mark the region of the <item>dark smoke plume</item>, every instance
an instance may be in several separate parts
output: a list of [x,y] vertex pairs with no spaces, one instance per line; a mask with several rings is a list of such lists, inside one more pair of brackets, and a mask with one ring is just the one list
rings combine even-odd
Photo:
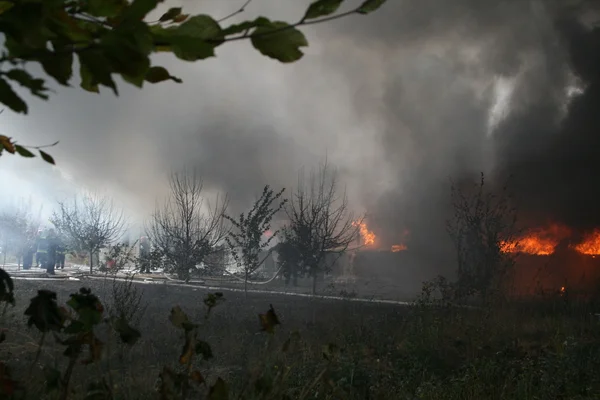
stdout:
[[459,180],[471,177],[476,181],[479,170],[492,175],[492,182],[504,183],[507,175],[514,175],[512,186],[526,223],[560,222],[582,229],[600,226],[600,187],[593,182],[600,170],[596,154],[600,140],[600,29],[592,25],[598,18],[598,10],[594,2],[547,1],[502,1],[496,2],[466,1],[439,2],[432,0],[419,2],[401,1],[391,3],[386,12],[365,24],[347,24],[344,29],[366,46],[380,46],[389,53],[386,83],[383,96],[385,127],[382,139],[384,152],[398,183],[372,205],[370,210],[388,244],[398,240],[406,227],[411,231],[410,248],[430,249],[434,246],[442,251],[447,240],[443,224],[448,212],[449,177]]
[[[230,193],[233,214],[247,208],[266,183],[276,188],[294,186],[299,169],[310,169],[325,156],[339,168],[353,205],[367,210],[370,224],[386,246],[397,243],[410,230],[408,247],[441,256],[448,241],[443,225],[449,210],[449,179],[476,178],[481,170],[497,178],[512,172],[523,211],[534,224],[550,219],[583,228],[600,225],[599,194],[593,179],[600,165],[595,159],[600,113],[596,112],[600,96],[598,34],[591,24],[598,20],[594,2],[558,0],[510,0],[489,2],[478,0],[390,0],[380,11],[367,17],[357,16],[306,28],[311,46],[298,64],[283,66],[256,53],[249,43],[235,43],[218,50],[218,58],[199,63],[183,63],[160,55],[156,60],[185,81],[184,85],[164,84],[138,90],[122,86],[122,96],[116,100],[109,92],[96,97],[77,88],[62,90],[48,103],[31,100],[31,116],[3,118],[11,134],[29,143],[40,144],[62,140],[53,154],[77,185],[110,190],[142,221],[152,211],[156,199],[166,194],[168,173],[175,169],[196,167],[204,177],[207,189]],[[295,20],[310,1],[280,0],[274,8],[272,2],[254,1],[242,16],[245,20],[264,13],[283,20]],[[187,12],[227,15],[237,7],[229,1],[182,1]],[[167,1],[164,8],[181,4]],[[351,0],[348,9],[360,2]]]

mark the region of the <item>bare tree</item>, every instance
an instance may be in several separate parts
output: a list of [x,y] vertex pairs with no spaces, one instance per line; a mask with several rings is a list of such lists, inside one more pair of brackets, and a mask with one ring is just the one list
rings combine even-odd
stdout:
[[89,257],[90,267],[90,273],[93,272],[94,256],[103,248],[118,240],[125,233],[126,223],[122,209],[118,210],[108,198],[95,195],[84,195],[81,199],[75,198],[70,202],[58,202],[58,210],[54,212],[51,221],[56,228],[59,235],[67,241],[67,247],[75,251],[85,251]]
[[247,294],[247,286],[250,275],[263,265],[265,261],[271,254],[272,250],[268,251],[266,256],[261,257],[261,254],[265,248],[266,250],[279,231],[271,232],[271,236],[265,238],[265,234],[271,230],[271,222],[273,218],[286,204],[287,200],[282,198],[285,188],[276,193],[267,184],[264,188],[260,197],[255,203],[253,207],[247,214],[241,213],[237,219],[224,215],[225,219],[231,222],[233,228],[225,238],[227,244],[238,267],[242,269],[244,273],[244,288],[246,296]]
[[457,281],[453,292],[456,300],[461,301],[472,295],[477,295],[485,299],[497,292],[506,281],[515,263],[516,253],[509,251],[511,246],[518,246],[519,231],[516,224],[517,220],[517,213],[514,207],[506,185],[497,193],[486,189],[484,176],[482,172],[479,182],[458,186],[455,182],[451,182],[451,195],[454,212],[453,218],[447,221],[447,229],[453,241],[456,250],[457,260]]
[[223,216],[227,208],[228,200],[226,196],[221,200],[218,196],[214,208],[207,206],[208,210],[203,209],[205,199],[203,195],[203,182],[195,172],[190,173],[184,172],[171,174],[170,181],[170,196],[164,204],[156,208],[147,231],[148,235],[157,255],[163,260],[165,271],[177,274],[178,279],[189,281],[192,271],[197,271],[207,256],[218,250],[218,245],[222,243],[228,232],[225,226]]
[[285,231],[288,243],[296,248],[301,268],[313,279],[312,292],[316,293],[317,278],[320,273],[328,271],[356,239],[359,232],[359,226],[356,222],[354,214],[349,210],[348,200],[345,190],[340,195],[339,190],[337,171],[330,168],[326,159],[316,172],[312,172],[307,181],[300,171],[297,190],[291,194],[291,198],[285,209],[290,223]]

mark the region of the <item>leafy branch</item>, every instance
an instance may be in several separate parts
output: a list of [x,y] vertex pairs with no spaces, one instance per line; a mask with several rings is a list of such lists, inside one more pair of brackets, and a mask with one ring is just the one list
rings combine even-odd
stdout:
[[221,28],[221,23],[243,12],[251,1],[246,1],[240,9],[218,20],[206,14],[193,15],[183,14],[181,7],[171,7],[155,22],[144,21],[145,17],[158,6],[159,0],[135,0],[130,3],[126,0],[96,1],[71,0],[71,1],[26,2],[0,1],[0,33],[7,37],[0,61],[10,63],[14,69],[0,71],[0,101],[17,113],[28,113],[27,105],[10,85],[9,80],[29,89],[32,95],[47,100],[49,90],[43,79],[33,77],[20,66],[27,62],[39,62],[45,71],[61,85],[68,86],[73,74],[73,63],[75,55],[79,58],[81,87],[90,92],[99,92],[99,86],[109,87],[118,96],[118,90],[112,75],[118,74],[127,82],[141,88],[145,82],[156,83],[168,80],[182,82],[163,67],[151,64],[150,55],[155,52],[170,52],[183,61],[196,61],[215,56],[215,48],[226,42],[250,38],[254,47],[264,55],[286,63],[297,61],[304,55],[300,49],[309,45],[305,37],[296,27],[324,22],[354,14],[368,14],[382,6],[386,0],[367,0],[355,9],[333,16],[344,0],[320,0],[313,2],[299,21],[292,24],[263,17]]
[[[118,96],[119,92],[114,79],[115,74],[130,84],[142,89],[145,82],[153,84],[166,81],[182,83],[181,79],[172,75],[164,66],[152,65],[151,53],[169,52],[180,60],[194,62],[216,56],[215,49],[223,43],[248,39],[261,54],[284,63],[292,63],[303,57],[302,48],[308,46],[308,40],[298,28],[307,25],[321,23],[355,14],[368,14],[380,8],[387,0],[366,0],[357,8],[335,15],[344,0],[318,0],[313,2],[299,21],[291,24],[283,21],[272,21],[264,16],[222,28],[222,23],[244,12],[252,0],[246,0],[239,9],[217,20],[206,14],[192,15],[184,14],[181,7],[171,7],[156,21],[145,21],[147,15],[156,9],[163,0],[121,0],[99,1],[78,0],[58,1],[4,1],[0,0],[0,33],[4,38],[4,49],[0,50],[0,68],[0,87],[0,102],[15,112],[27,114],[29,107],[12,85],[17,85],[28,90],[30,94],[47,101],[51,90],[44,79],[32,76],[24,67],[29,62],[40,63],[45,73],[62,86],[69,86],[74,75],[73,64],[76,57],[79,62],[80,87],[89,92],[99,93],[101,86],[109,88]],[[48,163],[54,164],[53,158],[39,147],[30,147],[18,145],[6,136],[0,136],[0,155],[3,150],[29,158],[35,157],[34,150]]]

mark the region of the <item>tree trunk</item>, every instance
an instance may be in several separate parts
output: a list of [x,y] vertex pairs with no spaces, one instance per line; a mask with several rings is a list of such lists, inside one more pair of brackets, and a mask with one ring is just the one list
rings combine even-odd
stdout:
[[316,270],[313,274],[312,290],[312,294],[314,295],[316,294],[317,278],[317,274]]
[[90,269],[89,270],[91,275],[93,272],[93,252],[91,249],[89,252]]
[[249,270],[245,269],[245,273],[244,286],[245,298],[247,298],[247,294],[248,278],[248,271]]

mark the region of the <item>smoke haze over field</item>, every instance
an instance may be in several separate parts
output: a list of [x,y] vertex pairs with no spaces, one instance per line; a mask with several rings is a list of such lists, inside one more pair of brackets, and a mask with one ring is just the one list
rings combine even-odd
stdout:
[[[248,42],[227,44],[217,50],[217,58],[190,64],[164,56],[155,57],[185,84],[163,83],[139,90],[122,84],[119,99],[106,90],[100,95],[87,94],[78,88],[61,89],[46,103],[29,98],[30,116],[1,115],[5,133],[28,145],[62,141],[52,152],[69,182],[38,160],[1,160],[6,172],[29,183],[20,190],[27,196],[32,191],[50,201],[83,186],[109,191],[140,220],[153,210],[156,198],[166,194],[168,171],[186,166],[199,168],[209,189],[229,193],[234,213],[248,206],[266,183],[276,188],[294,186],[299,168],[312,168],[327,154],[329,161],[338,166],[353,205],[368,212],[373,229],[390,246],[409,227],[413,248],[446,238],[443,228],[448,199],[448,180],[483,172],[515,172],[517,193],[529,215],[541,221],[548,216],[578,226],[600,225],[599,189],[583,178],[600,172],[595,156],[600,120],[600,33],[587,33],[597,14],[592,1],[497,1],[458,0],[449,2],[391,0],[377,13],[304,28],[311,45],[302,61],[288,66],[261,56]],[[241,17],[248,19],[260,14],[287,21],[299,18],[310,1],[254,0]],[[243,1],[180,1],[186,12],[225,15],[239,7]],[[359,3],[348,0],[347,8]],[[177,4],[169,1],[164,8]]]

